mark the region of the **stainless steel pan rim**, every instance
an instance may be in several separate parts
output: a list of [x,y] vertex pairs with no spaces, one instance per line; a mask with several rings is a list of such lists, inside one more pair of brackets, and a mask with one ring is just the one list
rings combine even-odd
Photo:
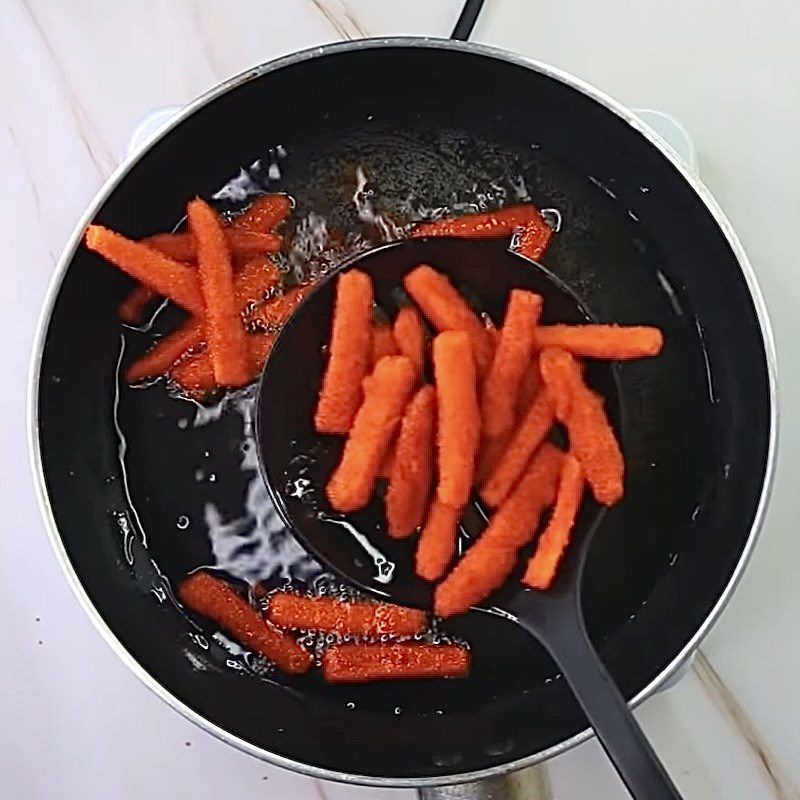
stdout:
[[483,770],[441,777],[391,778],[349,774],[295,761],[257,747],[217,726],[175,697],[136,661],[104,621],[79,580],[60,537],[46,490],[38,433],[38,404],[40,372],[47,329],[58,292],[68,267],[82,239],[83,231],[115,188],[153,144],[203,106],[248,81],[281,68],[329,54],[391,46],[464,51],[525,67],[582,92],[628,123],[660,151],[696,193],[725,236],[738,261],[758,317],[767,363],[770,398],[770,436],[763,487],[749,535],[731,578],[711,612],[683,648],[653,681],[632,698],[630,705],[635,707],[665,684],[690,657],[724,610],[748,563],[763,522],[774,479],[778,435],[777,366],[773,334],[766,307],[751,264],[731,224],[704,184],[684,166],[677,154],[632,112],[588,83],[551,66],[495,47],[446,39],[414,37],[389,37],[334,43],[297,52],[246,71],[213,88],[182,109],[173,119],[134,150],[107,179],[77,224],[60,257],[49,286],[35,336],[29,378],[28,407],[28,440],[36,493],[52,547],[73,590],[88,616],[117,655],[150,690],[182,715],[221,740],[267,762],[312,777],[348,783],[394,788],[433,786],[481,780],[536,764],[567,751],[593,734],[589,728],[552,747],[525,758]]

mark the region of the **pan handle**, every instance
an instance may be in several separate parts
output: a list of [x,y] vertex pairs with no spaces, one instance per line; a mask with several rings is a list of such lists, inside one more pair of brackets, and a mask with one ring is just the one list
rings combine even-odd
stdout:
[[552,794],[546,770],[543,766],[532,766],[519,771],[491,777],[478,781],[448,786],[426,787],[419,791],[419,800],[552,800]]

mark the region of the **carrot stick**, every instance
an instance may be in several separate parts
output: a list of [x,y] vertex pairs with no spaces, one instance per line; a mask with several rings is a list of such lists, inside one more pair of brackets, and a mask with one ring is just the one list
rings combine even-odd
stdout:
[[410,306],[404,306],[399,311],[395,319],[393,329],[393,335],[399,353],[408,357],[414,365],[419,379],[421,380],[424,374],[426,345],[426,336],[423,322],[416,310]]
[[369,388],[355,418],[347,439],[342,457],[327,486],[327,495],[334,509],[345,513],[357,510],[367,505],[394,432],[401,419],[404,409],[413,389],[415,374],[410,360],[403,356],[389,356],[380,360],[370,378]]
[[537,349],[556,347],[566,350],[579,357],[622,360],[653,356],[657,355],[663,347],[663,336],[659,328],[643,326],[589,325],[554,325],[537,327],[535,335],[535,345]]
[[475,360],[481,375],[485,374],[491,363],[492,351],[489,335],[481,321],[461,295],[452,285],[446,276],[425,265],[420,265],[405,276],[404,285],[408,293],[437,331],[461,330],[467,332],[473,345]]
[[580,462],[570,454],[566,454],[562,465],[555,505],[549,523],[539,538],[534,555],[528,562],[522,581],[531,588],[545,590],[551,585],[570,538],[571,533],[582,499],[585,481]]
[[[277,252],[282,247],[282,238],[274,234],[256,232],[245,230],[225,229],[225,235],[232,254],[240,256],[263,254]],[[178,261],[192,263],[197,260],[197,249],[195,239],[191,233],[162,233],[152,235],[143,239],[142,243]]]
[[281,294],[277,294],[245,316],[245,323],[261,329],[276,332],[280,330],[308,294],[315,287],[310,282],[289,288]]
[[515,412],[517,419],[521,418],[529,409],[539,391],[541,384],[541,378],[538,358],[534,357],[529,363],[521,379],[516,403]]
[[415,569],[418,576],[429,581],[439,580],[446,571],[455,554],[460,514],[460,509],[455,509],[441,502],[435,496],[431,503],[426,522],[419,539],[415,556]]
[[168,372],[170,380],[180,388],[184,394],[198,400],[215,391],[217,387],[210,357],[207,353],[201,352],[183,359]]
[[530,221],[523,227],[513,249],[518,253],[534,261],[540,261],[549,244],[553,231],[537,210],[537,218]]
[[289,592],[281,592],[271,595],[267,611],[267,618],[278,627],[299,630],[313,630],[331,633],[372,636],[411,636],[421,633],[427,626],[427,617],[423,611],[390,604],[358,601],[348,602],[328,597],[308,597]]
[[462,331],[450,331],[439,334],[434,340],[432,350],[437,397],[438,417],[437,447],[439,480],[436,493],[442,502],[456,509],[462,508],[467,502],[473,481],[475,461],[480,434],[480,412],[477,399],[476,378],[469,337]]
[[434,609],[437,615],[446,617],[465,612],[473,605],[482,601],[503,584],[513,570],[517,560],[518,551],[533,539],[542,511],[555,500],[556,489],[563,453],[546,442],[533,458],[526,472],[515,489],[493,516],[488,527],[435,590]]
[[247,209],[232,220],[231,227],[236,230],[247,230],[260,233],[270,232],[286,218],[292,209],[292,201],[289,196],[280,194],[258,196]]
[[460,645],[436,645],[420,643],[416,644],[340,644],[327,649],[322,655],[322,668],[325,681],[333,683],[358,683],[390,679],[450,678],[463,677],[468,673],[470,660],[469,651]]
[[411,238],[416,238],[434,236],[438,237],[447,236],[471,238],[498,238],[511,235],[515,230],[542,218],[537,209],[531,205],[519,205],[498,210],[467,215],[455,218],[445,218],[418,224],[411,233]]
[[312,665],[312,656],[290,637],[273,626],[245,600],[223,581],[202,571],[188,577],[179,585],[178,592],[181,602],[192,611],[210,619],[246,648],[262,655],[272,661],[283,671],[292,674],[306,673]]
[[351,270],[338,275],[328,364],[324,375],[315,416],[315,426],[318,433],[344,434],[349,431],[362,399],[362,381],[368,371],[372,345],[372,332],[371,325],[373,298],[372,282],[369,276],[357,270]]
[[584,382],[578,362],[566,351],[549,348],[541,352],[542,376],[548,392],[557,397],[568,391],[568,400],[556,401],[556,413],[566,427],[572,451],[580,462],[595,498],[599,503],[610,506],[619,501],[624,494],[624,459],[613,430],[604,410],[602,397],[588,388]]
[[167,297],[181,307],[193,313],[200,314],[204,313],[205,307],[196,271],[188,266],[164,255],[144,244],[130,240],[100,225],[89,225],[86,231],[85,238],[87,247],[102,256],[108,261],[159,294]]
[[247,344],[250,367],[250,380],[255,379],[262,371],[274,344],[276,336],[270,333],[249,333],[247,336]]
[[136,285],[118,305],[118,315],[121,321],[131,325],[135,325],[141,322],[142,318],[147,307],[149,305],[158,298],[158,294],[144,285]]
[[130,365],[125,374],[126,380],[131,383],[166,374],[186,353],[202,345],[204,337],[204,325],[202,319],[191,318],[175,331],[159,339],[153,347]]
[[436,395],[432,386],[424,386],[413,397],[405,410],[397,440],[385,501],[388,535],[394,538],[404,538],[414,532],[423,522],[433,479],[434,443],[434,433],[436,410]]
[[187,204],[187,219],[190,230],[196,242],[198,254],[198,270],[206,308],[206,326],[207,342],[216,381],[220,386],[241,386],[249,382],[250,374],[245,333],[236,305],[230,250],[220,219],[216,212],[199,197]]
[[253,309],[267,297],[280,288],[281,272],[267,256],[255,256],[248,259],[234,277],[234,289],[237,309],[240,314],[245,314]]
[[509,443],[492,472],[482,487],[480,494],[486,504],[493,507],[499,506],[512,490],[517,480],[523,473],[531,457],[548,434],[555,420],[552,404],[546,391],[540,391],[529,410],[514,433]]
[[371,353],[371,364],[372,369],[382,357],[397,354],[397,350],[392,331],[391,326],[385,323],[373,323],[372,328]]
[[514,409],[522,377],[530,361],[536,324],[543,308],[541,295],[514,288],[510,293],[499,342],[482,390],[482,429],[487,436],[496,436],[510,430],[514,421]]
[[[383,461],[378,477],[387,481],[390,479],[396,453],[397,437],[395,437],[390,443],[389,447]],[[365,379],[366,382],[369,379]]]
[[481,440],[475,473],[474,486],[481,487],[493,473],[500,459],[506,450],[513,434],[513,428],[495,436],[484,436]]

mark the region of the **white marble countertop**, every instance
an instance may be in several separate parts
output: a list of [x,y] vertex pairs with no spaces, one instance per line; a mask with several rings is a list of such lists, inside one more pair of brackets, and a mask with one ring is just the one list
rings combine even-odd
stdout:
[[[155,106],[184,103],[228,75],[290,51],[342,38],[392,34],[447,35],[460,9],[460,0],[233,0],[224,4],[207,0],[110,0],[5,0],[0,6],[0,164],[0,217],[4,262],[0,280],[0,356],[5,386],[0,396],[0,490],[5,521],[0,542],[2,745],[0,749],[0,796],[11,798],[209,798],[221,796],[346,800],[414,797],[410,790],[378,790],[330,784],[284,772],[227,747],[176,715],[146,690],[107,647],[80,608],[50,551],[29,475],[24,418],[27,369],[35,321],[57,257],[79,215],[116,163],[137,120]],[[676,115],[690,130],[698,147],[703,177],[728,213],[749,252],[773,318],[779,354],[783,418],[777,482],[762,537],[743,583],[691,671],[671,690],[651,699],[636,713],[688,800],[756,800],[800,798],[799,691],[800,651],[795,625],[800,616],[800,586],[794,576],[800,553],[795,524],[799,497],[790,477],[800,466],[800,376],[791,369],[798,354],[800,291],[794,235],[800,218],[800,59],[800,15],[787,0],[672,0],[545,3],[534,0],[488,0],[473,38],[545,60],[589,80],[630,106],[659,108]],[[551,761],[549,769],[556,800],[621,800],[627,795],[594,741]]]

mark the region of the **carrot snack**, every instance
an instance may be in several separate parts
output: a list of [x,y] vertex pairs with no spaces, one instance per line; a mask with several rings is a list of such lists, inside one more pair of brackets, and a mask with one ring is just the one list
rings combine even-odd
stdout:
[[520,549],[530,542],[536,531],[542,511],[554,501],[563,452],[546,442],[534,456],[526,472],[512,493],[492,517],[487,528],[435,590],[434,609],[437,615],[447,617],[466,612],[473,605],[483,600],[502,585],[513,570]]
[[516,400],[515,413],[518,419],[526,413],[535,399],[541,386],[541,378],[538,358],[534,357],[528,364],[520,380],[519,389]]
[[191,313],[202,314],[206,311],[196,270],[157,251],[145,244],[128,239],[123,236],[100,225],[88,225],[85,236],[86,246],[153,291],[168,298]]
[[391,326],[387,324],[379,322],[372,325],[371,358],[370,360],[372,369],[383,356],[398,354]]
[[585,481],[580,462],[568,453],[563,460],[555,504],[549,523],[539,538],[535,552],[528,563],[522,582],[534,589],[544,590],[550,587],[569,541],[572,529],[582,500]]
[[118,305],[118,315],[121,321],[131,325],[135,325],[141,322],[147,307],[158,298],[158,294],[146,286],[140,285],[136,285]]
[[413,396],[404,413],[396,443],[385,500],[387,527],[388,535],[394,538],[403,538],[409,536],[423,523],[433,480],[434,444],[434,435],[436,412],[436,394],[432,386],[424,386]]
[[266,256],[254,256],[249,258],[234,276],[234,290],[237,309],[240,315],[245,315],[280,289],[281,277],[280,269]]
[[153,347],[142,356],[132,363],[126,372],[125,377],[129,384],[166,374],[183,356],[193,349],[202,346],[205,333],[203,319],[191,318],[175,331],[159,339]]
[[473,479],[476,455],[480,436],[480,411],[478,406],[475,369],[469,337],[464,331],[448,331],[438,335],[433,342],[432,351],[437,399],[438,416],[437,439],[438,479],[437,494],[440,501],[459,510],[468,501]]
[[425,366],[426,338],[424,324],[417,311],[412,306],[404,306],[398,312],[393,325],[393,334],[398,352],[410,359],[414,365],[420,380],[423,378]]
[[663,345],[663,336],[661,331],[656,327],[590,324],[584,325],[568,325],[558,324],[538,327],[535,334],[535,345],[537,349],[556,347],[567,351],[578,357],[621,360],[634,359],[659,355]]
[[556,416],[562,423],[566,421],[572,404],[572,390],[576,380],[582,380],[580,373],[580,366],[569,353],[559,348],[546,348],[540,354],[539,363],[541,376],[544,386],[553,406]]
[[206,337],[216,382],[222,386],[242,386],[249,382],[250,372],[245,334],[236,305],[230,249],[221,221],[216,211],[198,197],[187,204],[187,218],[190,231],[196,242],[198,254],[198,269],[206,310]]
[[555,421],[555,417],[551,401],[546,391],[540,391],[531,407],[512,436],[510,442],[496,463],[495,467],[481,488],[480,494],[485,503],[493,508],[499,506],[512,490],[517,480],[524,471],[531,457],[550,431]]
[[287,218],[292,208],[292,200],[288,195],[278,194],[258,196],[247,209],[232,219],[230,227],[235,230],[245,230],[260,233],[267,233],[271,231]]
[[294,312],[305,299],[308,294],[314,287],[314,283],[305,283],[291,287],[280,293],[276,294],[265,302],[256,307],[252,312],[245,314],[245,324],[256,329],[276,332],[280,330]]
[[517,240],[514,244],[514,250],[520,254],[534,261],[540,261],[548,246],[553,233],[552,229],[537,210],[537,218],[530,221],[524,226],[520,232]]
[[485,374],[491,363],[492,349],[489,336],[482,322],[445,275],[426,265],[420,265],[405,276],[404,285],[407,292],[436,330],[440,332],[455,330],[465,331],[469,336],[473,347],[476,364],[481,375]]
[[420,643],[416,644],[342,644],[331,647],[324,651],[322,658],[322,669],[325,680],[332,683],[358,683],[391,679],[452,678],[463,677],[468,673],[470,660],[469,650],[459,645],[437,645]]
[[301,674],[307,672],[312,664],[312,656],[290,637],[273,626],[255,609],[223,581],[204,572],[197,572],[186,578],[178,587],[178,594],[182,603],[192,611],[208,618],[234,638],[244,647],[262,655],[274,662],[281,670],[290,674]]
[[510,292],[500,337],[491,365],[482,387],[482,430],[486,436],[496,436],[510,430],[514,421],[514,409],[522,377],[530,362],[535,330],[543,305],[541,296],[524,290],[515,289]]
[[270,597],[267,612],[268,619],[278,627],[297,630],[312,630],[332,633],[371,636],[413,636],[422,632],[427,626],[427,617],[423,611],[391,604],[360,601],[349,602],[329,597],[309,597],[290,592],[279,592]]
[[448,236],[468,238],[500,238],[511,235],[516,229],[523,228],[528,224],[537,222],[542,218],[539,212],[533,205],[518,205],[494,211],[484,212],[453,218],[444,218],[418,224],[411,233],[411,238],[417,238],[434,236],[439,237]]
[[[269,233],[262,233],[246,230],[225,229],[225,236],[232,255],[243,256],[272,253],[277,252],[282,247],[282,237]],[[197,259],[197,245],[193,233],[161,233],[152,235],[143,239],[142,243],[176,260],[187,263],[194,263]]]
[[428,516],[418,542],[415,557],[415,569],[418,576],[429,581],[439,580],[445,573],[456,552],[460,509],[453,508],[441,502],[438,498],[434,497],[428,512]]
[[506,450],[513,434],[513,429],[495,436],[483,436],[481,439],[475,472],[474,485],[479,488],[485,483],[494,471],[500,459]]
[[341,460],[330,479],[327,488],[327,495],[334,509],[341,512],[351,512],[364,507],[368,503],[394,432],[401,419],[415,381],[414,367],[405,356],[388,356],[380,360],[369,380],[369,388],[357,413],[346,442]]
[[315,417],[315,426],[318,433],[345,434],[349,431],[362,399],[362,381],[369,369],[372,346],[372,325],[373,288],[369,276],[357,270],[351,270],[338,275],[328,364],[324,375]]

